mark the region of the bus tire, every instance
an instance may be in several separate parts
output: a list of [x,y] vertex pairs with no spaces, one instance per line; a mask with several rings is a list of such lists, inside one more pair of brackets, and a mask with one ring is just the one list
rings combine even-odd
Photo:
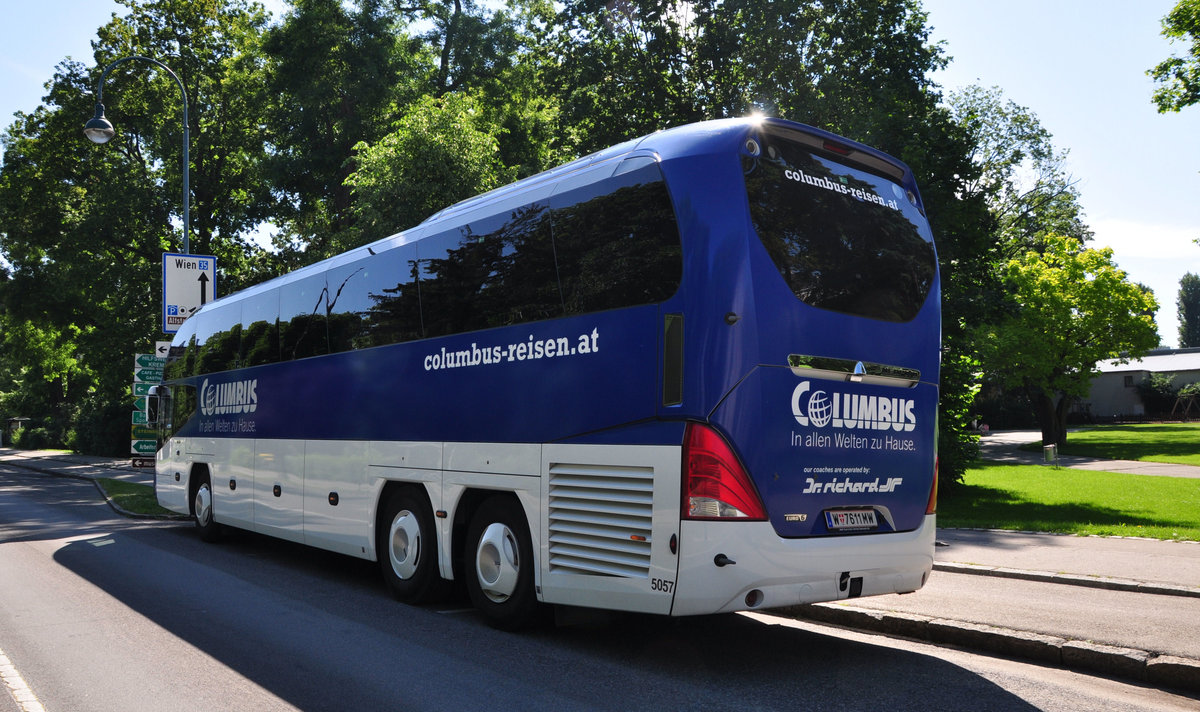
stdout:
[[384,501],[377,542],[378,557],[383,575],[389,590],[396,599],[409,604],[427,603],[444,597],[447,586],[438,569],[437,541],[436,528],[430,505],[425,498],[410,490],[400,489],[391,492]]
[[213,500],[210,476],[204,471],[196,488],[193,498],[193,516],[196,528],[202,541],[211,543],[216,542],[221,536],[221,526],[215,522],[213,514]]
[[528,525],[523,510],[516,499],[508,496],[493,496],[482,503],[472,519],[468,530],[466,558],[466,586],[472,602],[493,628],[510,631],[521,629],[532,623],[539,611],[533,585],[534,561]]

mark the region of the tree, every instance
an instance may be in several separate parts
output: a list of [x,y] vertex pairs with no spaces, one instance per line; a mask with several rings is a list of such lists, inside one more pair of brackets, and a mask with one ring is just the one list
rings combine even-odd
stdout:
[[374,144],[361,143],[356,147],[355,162],[358,168],[346,181],[354,193],[354,212],[363,243],[412,227],[433,213],[456,202],[501,186],[512,180],[512,171],[500,162],[496,128],[485,122],[476,102],[468,96],[453,94],[439,99],[429,96],[416,103],[388,135]]
[[1179,326],[1179,344],[1181,348],[1200,347],[1200,276],[1189,272],[1181,277],[1177,303]]
[[980,196],[985,200],[995,221],[995,236],[1004,259],[1018,256],[1030,250],[1040,250],[1044,237],[1053,234],[1073,237],[1081,242],[1090,240],[1092,233],[1082,221],[1078,193],[1064,167],[1067,153],[1053,147],[1051,135],[1029,109],[1004,98],[1000,89],[971,86],[950,95],[947,101],[956,121],[968,134],[972,146],[970,158],[979,168],[977,175],[965,183],[966,194]]
[[294,268],[340,251],[341,234],[353,226],[351,189],[344,182],[355,171],[355,146],[361,142],[373,143],[385,135],[403,107],[416,100],[431,81],[432,61],[422,53],[418,42],[404,33],[402,22],[379,0],[363,0],[355,4],[334,0],[297,0],[283,22],[267,31],[262,47],[266,58],[268,97],[263,116],[271,145],[268,173],[271,184],[284,199],[274,219],[284,238],[279,240],[281,268]]
[[[190,101],[193,250],[219,256],[226,286],[244,284],[256,256],[245,235],[268,213],[272,199],[260,171],[264,149],[258,128],[255,47],[266,18],[260,7],[241,0],[124,2],[129,14],[114,18],[98,31],[94,68],[70,60],[59,65],[40,108],[17,117],[0,138],[6,148],[0,174],[0,252],[12,268],[0,287],[0,329],[40,348],[0,350],[9,372],[19,374],[22,415],[53,417],[59,429],[54,444],[65,445],[79,422],[93,410],[129,402],[129,364],[120,357],[158,334],[160,253],[179,247],[182,110],[179,90],[171,79],[150,65],[123,63],[107,77],[104,96],[106,109],[119,134],[109,145],[95,146],[81,136],[80,125],[92,114],[100,71],[114,59],[136,54],[165,59],[184,83]],[[108,451],[122,447],[119,440],[109,443]]]
[[1177,40],[1190,42],[1186,57],[1174,56],[1160,63],[1146,73],[1158,84],[1153,94],[1153,100],[1160,114],[1170,111],[1177,112],[1200,101],[1200,0],[1179,0],[1178,4],[1164,17],[1162,34],[1173,42]]
[[1049,236],[1043,254],[1032,251],[1007,263],[1004,275],[1012,295],[1009,314],[996,325],[980,327],[977,337],[983,357],[1007,387],[1026,390],[1037,407],[1045,444],[1063,444],[1066,439],[1066,418],[1073,400],[1087,394],[1091,379],[1096,375],[1095,363],[1105,359],[1136,359],[1158,343],[1153,315],[1158,306],[1152,294],[1128,280],[1126,274],[1112,263],[1112,248],[1084,249],[1076,239],[1060,236]]

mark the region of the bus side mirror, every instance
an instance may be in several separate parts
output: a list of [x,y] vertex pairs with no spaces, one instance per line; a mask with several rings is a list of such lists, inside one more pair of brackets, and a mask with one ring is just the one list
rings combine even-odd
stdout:
[[147,396],[146,405],[147,423],[151,425],[156,425],[160,424],[160,397],[165,396],[166,388],[162,386],[153,386]]

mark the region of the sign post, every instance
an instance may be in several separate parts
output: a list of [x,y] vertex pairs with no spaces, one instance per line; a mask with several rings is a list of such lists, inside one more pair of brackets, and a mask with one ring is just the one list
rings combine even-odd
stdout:
[[[134,375],[132,389],[134,400],[134,409],[131,414],[131,463],[133,467],[154,467],[157,448],[157,429],[148,422],[148,403],[151,387],[162,382],[164,368],[166,361],[166,349],[162,349],[162,355],[157,354],[135,353],[133,360]],[[156,344],[156,353],[159,349],[160,344]]]
[[211,256],[171,253],[163,253],[163,332],[170,334],[176,333],[180,325],[193,313],[216,296],[216,258]]

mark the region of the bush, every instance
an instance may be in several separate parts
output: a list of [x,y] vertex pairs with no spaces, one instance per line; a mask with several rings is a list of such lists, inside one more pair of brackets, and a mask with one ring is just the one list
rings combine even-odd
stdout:
[[19,449],[32,450],[52,448],[59,445],[50,429],[45,427],[26,427],[16,431],[13,437],[13,446]]
[[1172,384],[1176,374],[1169,374],[1151,373],[1148,378],[1137,384],[1136,389],[1142,401],[1148,416],[1165,416],[1170,413],[1176,401],[1179,392]]
[[129,455],[130,427],[130,407],[128,403],[89,400],[82,408],[76,426],[73,439],[73,449],[81,453],[109,457],[120,457]]

